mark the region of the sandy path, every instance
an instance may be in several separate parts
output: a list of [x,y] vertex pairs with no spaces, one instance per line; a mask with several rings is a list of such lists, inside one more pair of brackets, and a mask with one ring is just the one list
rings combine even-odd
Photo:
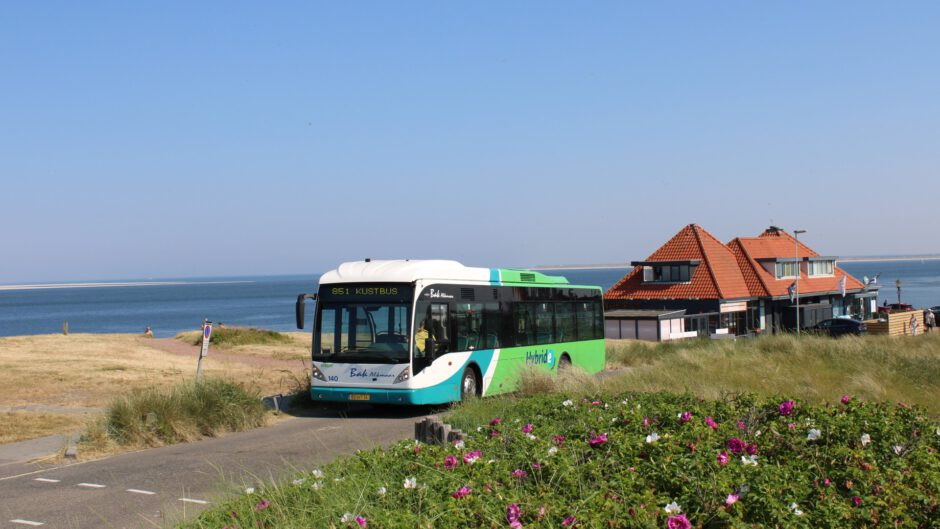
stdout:
[[[234,354],[210,346],[207,358],[240,363],[253,366],[280,368],[294,370],[308,365],[310,361],[288,360]],[[200,347],[184,343],[174,338],[157,338],[147,341],[151,346],[165,352],[194,359],[198,358]]]

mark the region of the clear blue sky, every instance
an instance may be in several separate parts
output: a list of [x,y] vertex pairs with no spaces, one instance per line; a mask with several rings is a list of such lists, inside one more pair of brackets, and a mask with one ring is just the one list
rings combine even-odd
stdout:
[[940,253],[940,2],[307,2],[293,3],[183,2],[3,2],[0,14],[0,282],[321,272],[342,261],[363,258],[451,258],[481,266],[523,266],[554,263],[621,262],[645,257],[684,225],[695,221],[722,239],[757,234],[770,223],[809,230],[804,239],[824,254]]

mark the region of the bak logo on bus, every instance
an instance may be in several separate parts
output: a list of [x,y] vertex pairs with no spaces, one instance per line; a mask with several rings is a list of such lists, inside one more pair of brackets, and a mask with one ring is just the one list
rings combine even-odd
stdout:
[[545,365],[550,367],[554,365],[555,358],[554,351],[550,349],[548,349],[541,352],[526,352],[526,365],[530,366]]

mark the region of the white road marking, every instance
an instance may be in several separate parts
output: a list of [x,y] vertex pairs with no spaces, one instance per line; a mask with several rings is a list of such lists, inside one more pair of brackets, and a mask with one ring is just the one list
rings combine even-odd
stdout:
[[43,478],[35,478],[35,481],[50,483],[58,483],[61,481],[57,479]]
[[137,489],[126,489],[126,492],[149,495],[155,495],[156,493],[155,492]]
[[179,498],[179,501],[187,502],[191,503],[202,504],[204,505],[209,503],[208,501],[186,498]]
[[90,483],[80,483],[76,485],[80,487],[93,488],[104,488],[107,486],[105,485]]
[[40,526],[44,525],[44,523],[20,519],[14,519],[10,521],[11,523],[32,526]]

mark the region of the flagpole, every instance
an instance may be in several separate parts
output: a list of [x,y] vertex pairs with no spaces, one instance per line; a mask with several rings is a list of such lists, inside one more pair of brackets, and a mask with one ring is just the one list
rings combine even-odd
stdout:
[[799,257],[798,244],[798,236],[802,233],[806,233],[806,230],[794,230],[795,250],[795,255],[797,267],[796,272],[795,288],[796,308],[796,328],[797,336],[799,337],[801,333],[800,324],[799,295],[799,282],[801,271],[801,262]]

